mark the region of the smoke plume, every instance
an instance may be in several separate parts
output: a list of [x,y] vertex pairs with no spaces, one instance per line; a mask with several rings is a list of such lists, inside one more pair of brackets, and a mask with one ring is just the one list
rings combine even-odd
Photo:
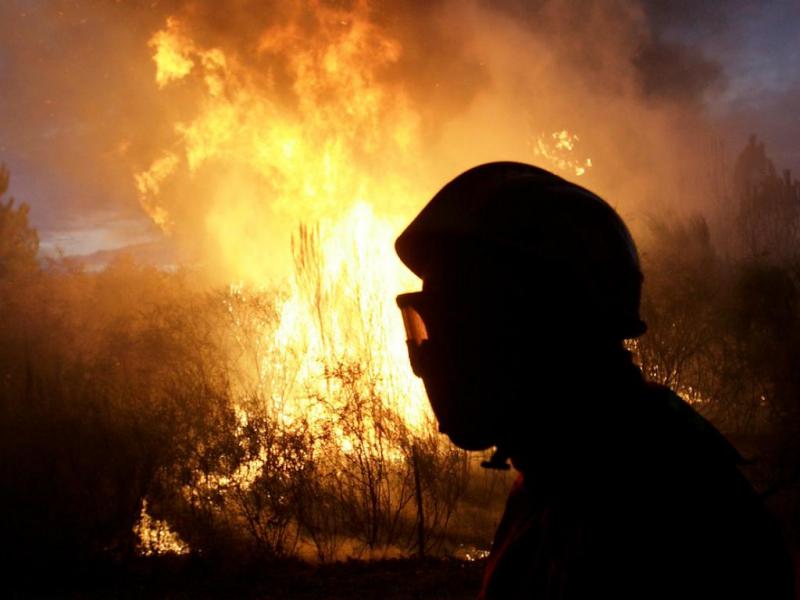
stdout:
[[[3,74],[2,132],[5,152],[12,146],[24,177],[27,161],[37,161],[65,182],[65,190],[41,190],[53,195],[42,222],[51,227],[78,214],[135,219],[146,213],[156,227],[223,278],[259,278],[273,273],[273,268],[240,268],[243,263],[286,263],[290,235],[299,222],[334,221],[362,202],[397,230],[448,179],[476,163],[492,160],[522,160],[554,170],[602,194],[634,223],[649,211],[696,209],[703,198],[710,135],[704,103],[726,85],[722,67],[690,45],[665,37],[682,11],[656,0],[498,2],[317,0],[301,3],[203,0],[112,3],[61,1],[32,7],[17,2],[5,7],[1,34],[11,40],[1,59],[15,66]],[[159,42],[167,37],[178,63],[173,72],[156,63]],[[723,26],[724,14],[708,8],[704,17]],[[294,159],[275,157],[279,152],[296,152]]]

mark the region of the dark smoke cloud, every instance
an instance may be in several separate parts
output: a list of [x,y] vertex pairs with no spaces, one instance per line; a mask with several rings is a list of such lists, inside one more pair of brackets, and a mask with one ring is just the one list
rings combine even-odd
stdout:
[[[621,5],[610,2],[606,23],[610,26],[631,17],[629,12],[639,10],[642,17],[628,34],[638,42],[630,59],[637,72],[640,91],[648,100],[698,104],[725,87],[724,69],[719,60],[708,56],[699,45],[671,38],[671,34],[693,28],[718,31],[725,28],[728,21],[728,13],[723,1],[699,2],[689,0],[642,0]],[[610,33],[601,29],[593,31],[587,30],[581,25],[586,22],[586,14],[594,9],[587,2],[561,2],[555,15],[571,31],[581,36],[582,42],[574,51],[574,58],[594,68],[593,61],[603,53],[596,53],[596,46]],[[486,2],[487,6],[498,7],[526,23],[528,27],[540,34],[552,31],[553,3],[545,1],[506,0],[502,2]]]
[[725,28],[730,24],[731,14],[736,11],[739,6],[743,4],[743,0],[707,0],[700,2],[696,0],[642,0],[642,5],[653,27],[659,32],[671,28],[686,29],[687,27],[694,28],[713,33]]
[[648,97],[698,103],[723,91],[727,84],[725,69],[719,56],[710,56],[707,41],[724,35],[730,29],[732,16],[745,0],[712,0],[701,2],[690,0],[640,0],[647,19],[652,36],[645,41],[635,59],[640,74],[643,93]]
[[699,103],[706,99],[706,95],[724,90],[725,80],[722,64],[704,56],[700,50],[681,43],[666,41],[656,37],[643,45],[633,60],[637,68],[642,92],[646,97],[658,100],[671,100],[680,102]]
[[711,0],[707,2],[694,2],[690,0],[646,0],[645,6],[654,29],[661,36],[679,42],[720,63],[724,69],[724,90],[715,99],[711,113],[721,139],[727,143],[729,153],[734,154],[746,143],[749,133],[756,133],[766,141],[768,150],[777,165],[800,170],[800,153],[797,142],[800,137],[800,120],[796,116],[800,74],[796,66],[800,60],[800,4],[795,0],[765,0],[758,2],[743,0]]

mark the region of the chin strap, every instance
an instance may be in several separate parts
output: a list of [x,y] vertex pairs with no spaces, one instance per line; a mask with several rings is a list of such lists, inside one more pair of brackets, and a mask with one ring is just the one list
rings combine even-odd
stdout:
[[481,467],[487,469],[500,470],[505,471],[510,469],[510,465],[507,463],[509,457],[507,453],[496,447],[489,460],[481,462]]

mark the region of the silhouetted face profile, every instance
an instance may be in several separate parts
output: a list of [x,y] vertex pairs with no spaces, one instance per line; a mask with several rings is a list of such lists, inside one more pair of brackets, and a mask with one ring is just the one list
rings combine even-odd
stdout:
[[403,261],[423,279],[423,291],[397,297],[407,330],[410,357],[415,373],[422,378],[441,431],[457,445],[471,451],[497,446],[513,447],[523,439],[547,435],[564,407],[554,400],[555,390],[575,363],[603,346],[619,345],[623,338],[638,335],[645,329],[637,314],[641,278],[634,246],[621,220],[607,204],[592,194],[545,171],[517,163],[492,163],[467,171],[443,188],[398,239],[397,250]]
[[410,341],[410,350],[417,374],[422,378],[441,432],[446,434],[460,447],[471,450],[485,449],[497,443],[497,424],[486,415],[485,402],[497,392],[497,366],[486,358],[493,352],[497,352],[500,336],[497,309],[493,304],[488,282],[480,280],[475,270],[459,261],[442,258],[423,280],[423,291],[410,298],[410,306],[418,315],[425,332],[424,339]]

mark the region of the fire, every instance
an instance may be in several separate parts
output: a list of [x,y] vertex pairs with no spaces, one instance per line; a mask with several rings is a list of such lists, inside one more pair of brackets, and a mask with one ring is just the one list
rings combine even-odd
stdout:
[[138,538],[139,551],[142,555],[147,556],[166,554],[188,554],[189,548],[169,526],[165,521],[153,518],[149,513],[147,507],[147,499],[142,502],[139,519],[133,529],[134,533]]
[[[162,191],[170,180],[195,181],[204,197],[200,217],[211,250],[206,252],[213,269],[223,273],[241,291],[271,285],[280,277],[288,291],[280,310],[279,326],[262,345],[276,349],[261,367],[263,378],[288,368],[278,363],[292,357],[292,384],[278,391],[264,387],[264,393],[285,419],[309,414],[309,404],[298,396],[324,379],[327,368],[343,362],[363,364],[383,397],[414,428],[432,420],[419,380],[411,373],[405,353],[404,332],[394,305],[394,295],[419,285],[394,256],[393,241],[431,192],[421,188],[422,120],[401,83],[384,75],[403,55],[402,45],[369,19],[365,2],[346,10],[313,2],[283,25],[266,29],[253,49],[264,72],[245,67],[236,53],[203,44],[181,20],[173,17],[149,40],[156,66],[156,85],[165,93],[178,86],[194,94],[194,109],[174,125],[175,142],[136,177],[142,207],[166,233],[180,228],[181,220],[199,216],[181,214],[181,205]],[[579,176],[592,166],[591,159],[576,159],[578,136],[563,130],[537,140],[532,152],[555,168]],[[308,18],[313,20],[313,37],[308,34]]]
[[195,65],[188,54],[192,43],[181,33],[179,22],[173,18],[168,18],[166,29],[157,33],[150,42],[155,51],[155,59],[157,66],[156,80],[159,87],[163,87],[173,80],[178,80],[186,76]]
[[171,226],[169,215],[165,208],[156,201],[162,183],[177,167],[179,160],[175,154],[168,152],[152,164],[148,171],[135,175],[136,185],[139,192],[142,206],[156,225],[166,233],[170,232]]
[[[419,120],[401,86],[380,81],[379,73],[397,61],[403,48],[362,16],[360,6],[348,12],[315,6],[318,34],[311,45],[292,24],[267,30],[261,37],[257,52],[268,64],[281,65],[291,84],[271,82],[272,73],[255,83],[253,74],[239,65],[236,56],[217,48],[202,47],[178,19],[172,18],[151,38],[157,85],[165,91],[173,87],[194,85],[198,88],[193,116],[174,124],[176,143],[135,178],[143,210],[167,233],[183,217],[162,191],[165,182],[180,177],[211,182],[209,207],[202,218],[217,264],[241,293],[271,284],[276,277],[275,263],[289,293],[281,306],[278,328],[264,344],[278,349],[283,360],[290,355],[295,362],[294,397],[271,397],[287,420],[311,410],[299,392],[324,379],[325,368],[340,361],[353,361],[365,365],[383,397],[415,428],[429,420],[428,406],[419,382],[408,368],[402,325],[394,305],[395,294],[419,285],[393,255],[393,240],[426,197],[415,185],[413,157],[420,142]],[[299,223],[308,225],[293,237],[293,254],[271,250],[278,231],[286,248]],[[286,367],[267,359],[261,367],[266,372]]]
[[579,177],[584,175],[593,165],[591,158],[579,159],[574,153],[580,140],[579,136],[566,130],[552,132],[549,136],[539,135],[533,145],[533,155],[546,161],[553,169]]

